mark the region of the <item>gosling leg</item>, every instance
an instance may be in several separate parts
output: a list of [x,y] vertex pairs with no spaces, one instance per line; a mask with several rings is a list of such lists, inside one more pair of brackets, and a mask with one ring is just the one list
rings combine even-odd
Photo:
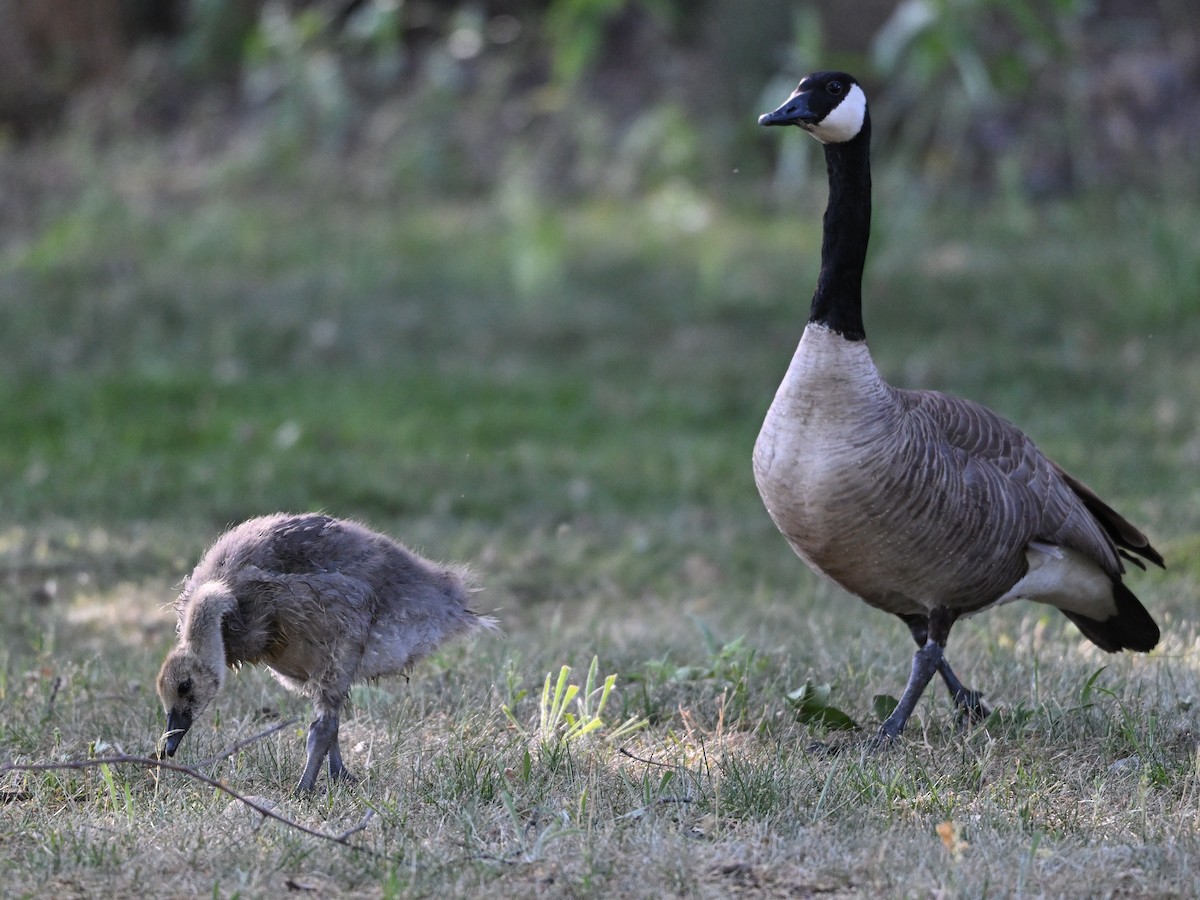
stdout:
[[344,771],[337,742],[339,723],[338,717],[334,714],[324,713],[312,722],[308,730],[306,745],[307,757],[305,768],[296,789],[297,794],[312,792],[322,764],[328,755],[331,775],[334,771],[334,758],[336,754],[336,764],[339,771]]
[[340,750],[339,740],[336,733],[334,739],[329,749],[328,756],[329,773],[331,781],[342,780],[353,784],[357,779],[344,766]]

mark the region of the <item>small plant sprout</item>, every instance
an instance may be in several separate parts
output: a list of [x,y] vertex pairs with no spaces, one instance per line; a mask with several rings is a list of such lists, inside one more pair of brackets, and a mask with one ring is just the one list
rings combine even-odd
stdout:
[[[557,748],[589,735],[598,734],[607,727],[601,716],[617,679],[617,674],[606,675],[602,685],[597,686],[598,658],[593,656],[582,691],[578,685],[568,682],[572,667],[565,665],[561,666],[556,682],[552,672],[547,672],[539,704],[538,726],[533,735],[543,747]],[[634,715],[605,734],[606,741],[613,742],[627,736],[645,725],[645,719]],[[503,713],[518,731],[525,735],[529,734],[517,719],[509,705],[505,704],[502,708]],[[576,712],[570,711],[573,702]]]

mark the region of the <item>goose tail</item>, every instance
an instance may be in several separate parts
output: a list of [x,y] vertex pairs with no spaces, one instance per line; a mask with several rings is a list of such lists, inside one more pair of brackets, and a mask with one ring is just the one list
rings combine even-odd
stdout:
[[1116,614],[1104,620],[1097,620],[1072,612],[1062,611],[1093,644],[1110,653],[1126,650],[1148,652],[1156,646],[1161,635],[1158,625],[1136,596],[1118,579],[1113,579],[1113,594],[1117,609]]

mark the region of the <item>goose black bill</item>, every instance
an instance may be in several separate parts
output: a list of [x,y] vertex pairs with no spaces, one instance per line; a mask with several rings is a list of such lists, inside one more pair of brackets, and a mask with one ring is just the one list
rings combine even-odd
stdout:
[[172,710],[168,715],[166,731],[163,736],[164,740],[161,755],[168,757],[173,757],[182,739],[192,725],[192,717],[186,713]]
[[812,125],[818,122],[820,117],[810,109],[807,98],[807,92],[795,93],[776,110],[761,115],[758,120],[759,126],[778,126],[795,125],[799,126]]

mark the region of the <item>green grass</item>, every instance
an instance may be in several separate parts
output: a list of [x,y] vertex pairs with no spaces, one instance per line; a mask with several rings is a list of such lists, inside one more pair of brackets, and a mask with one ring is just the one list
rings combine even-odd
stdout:
[[[362,783],[305,801],[287,795],[302,765],[305,706],[260,671],[241,671],[176,759],[197,762],[287,716],[301,721],[204,770],[307,826],[338,834],[375,815],[347,849],[267,821],[202,783],[129,765],[0,777],[0,836],[8,896],[82,893],[263,895],[310,887],[324,895],[875,895],[1188,895],[1196,892],[1198,776],[1194,599],[1200,577],[1197,310],[1200,217],[1187,201],[1092,198],[1055,206],[923,209],[883,183],[867,286],[867,326],[878,363],[895,383],[961,392],[999,409],[1151,534],[1172,568],[1130,579],[1165,628],[1162,647],[1147,657],[1102,655],[1051,609],[1009,607],[957,625],[949,657],[999,711],[985,726],[960,735],[944,691],[930,689],[897,752],[864,756],[853,737],[803,723],[786,696],[808,682],[829,686],[829,703],[870,728],[874,695],[900,692],[912,649],[900,624],[819,582],[793,557],[760,506],[748,468],[755,432],[800,332],[815,270],[821,196],[792,210],[710,208],[707,228],[676,228],[659,200],[537,209],[514,203],[447,204],[361,190],[334,170],[297,184],[199,169],[177,189],[163,162],[124,159],[1,251],[0,482],[0,762],[31,763],[150,752],[162,727],[152,679],[173,634],[173,588],[224,525],[268,510],[317,508],[366,520],[436,557],[472,561],[507,635],[449,647],[404,680],[359,687],[341,741]],[[581,686],[592,657],[618,681],[594,735],[562,742],[537,734],[543,683],[567,664]],[[604,735],[634,715],[648,724],[615,744]],[[805,751],[815,739],[849,745],[839,756]],[[947,821],[966,845],[947,846],[935,828]]]

